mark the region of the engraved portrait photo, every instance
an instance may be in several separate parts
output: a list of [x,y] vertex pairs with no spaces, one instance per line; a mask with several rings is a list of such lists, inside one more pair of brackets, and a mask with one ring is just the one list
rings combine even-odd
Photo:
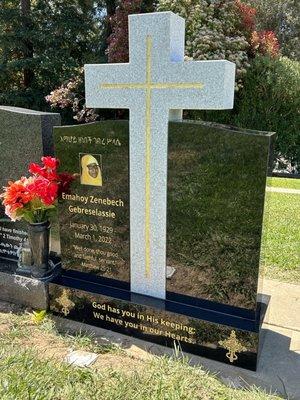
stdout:
[[80,165],[80,181],[82,185],[98,186],[102,186],[102,156],[98,154],[87,154],[79,153]]

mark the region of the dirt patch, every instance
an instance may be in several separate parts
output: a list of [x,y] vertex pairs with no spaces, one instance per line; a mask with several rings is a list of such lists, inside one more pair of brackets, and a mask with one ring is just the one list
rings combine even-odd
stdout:
[[0,324],[0,335],[3,334],[7,333],[9,330],[9,326],[6,324]]
[[[211,289],[210,284],[214,283],[215,278],[212,269],[207,266],[197,267],[189,267],[177,264],[168,259],[168,265],[175,267],[175,274],[169,279],[167,279],[167,290],[171,292],[187,295],[200,299],[215,301],[238,307],[253,308],[255,301],[255,297],[251,300],[248,292],[244,293],[235,290],[237,286],[237,282],[223,281],[222,285],[226,293],[231,295],[229,297],[219,298],[220,294],[216,292],[217,288]],[[245,287],[252,287],[251,278],[249,282],[245,282]]]
[[119,370],[126,374],[130,374],[137,370],[141,370],[141,369],[145,368],[145,364],[140,360],[127,356],[126,354],[122,355],[114,354],[103,354],[98,357],[96,361],[92,366],[93,368],[100,369],[110,369]]
[[[53,359],[58,362],[63,362],[66,357],[73,349],[73,348],[65,343],[63,339],[54,335],[39,331],[37,327],[33,326],[29,326],[26,332],[25,336],[16,338],[14,340],[14,345],[24,349],[33,349],[37,354],[40,359]],[[92,366],[92,368],[102,369],[105,368],[112,368],[116,370],[120,369],[121,370],[130,373],[138,368],[142,368],[143,364],[142,360],[135,357],[124,352],[122,355],[113,353],[101,354],[99,355],[97,361]],[[0,325],[0,334],[9,333],[10,328],[9,325]]]
[[70,348],[64,343],[62,339],[51,334],[46,334],[37,330],[38,329],[32,326],[30,337],[22,338],[21,343],[23,347],[28,349],[30,348],[36,350],[37,352],[42,358],[53,359],[53,358],[59,361],[63,360],[70,350]]
[[[72,346],[72,340],[69,344],[62,336],[55,334],[55,331],[46,331],[33,323],[29,314],[27,319],[23,314],[29,311],[9,303],[4,303],[0,302],[0,342],[6,343],[11,342],[16,347],[26,350],[33,349],[40,359],[48,360],[53,359],[58,362],[63,362],[66,357],[76,346]],[[121,349],[122,353],[113,350],[111,353],[99,354],[98,358],[91,368],[99,369],[112,369],[121,371],[130,374],[138,369],[140,370],[146,366],[145,358],[139,352],[128,349],[128,352]],[[15,318],[14,311],[15,309],[17,314],[22,314],[22,316]],[[13,330],[16,333],[11,337],[10,335]],[[89,351],[88,347],[86,350]]]

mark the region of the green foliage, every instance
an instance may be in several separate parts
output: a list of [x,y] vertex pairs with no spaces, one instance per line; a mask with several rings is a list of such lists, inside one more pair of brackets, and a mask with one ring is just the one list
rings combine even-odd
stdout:
[[292,59],[300,60],[300,0],[243,0],[257,9],[256,22],[259,30],[273,30],[278,38],[280,44],[282,55],[286,56]]
[[155,10],[155,1],[153,0],[142,0],[141,5],[141,12],[144,13],[154,12]]
[[165,357],[155,357],[149,362],[128,364],[128,357],[112,359],[113,367],[104,367],[100,369],[77,368],[51,359],[44,359],[33,349],[17,349],[12,346],[2,346],[0,352],[0,394],[1,400],[21,399],[46,400],[54,399],[65,400],[121,400],[233,400],[279,400],[279,397],[275,396],[253,386],[248,385],[246,389],[237,389],[227,386],[219,381],[217,377],[205,371],[200,367],[191,367],[186,358],[180,359]]
[[237,113],[234,120],[234,124],[252,129],[278,132],[275,149],[277,153],[294,162],[300,164],[300,133],[299,129],[300,123],[300,63],[296,61],[292,61],[287,58],[274,59],[267,57],[257,57],[253,62],[244,82],[244,89],[238,100],[236,110]]
[[101,33],[99,17],[97,18],[91,1],[75,0],[55,0],[50,2],[45,0],[32,1],[31,10],[25,14],[20,11],[19,0],[2,0],[0,14],[0,103],[17,106],[41,109],[47,107],[43,97],[57,86],[74,74],[85,62],[92,62],[99,59],[99,50]]
[[158,11],[172,11],[182,16],[186,21],[186,55],[196,60],[211,60],[226,59],[235,63],[237,67],[237,87],[240,86],[242,77],[245,75],[249,62],[248,52],[249,48],[248,35],[246,28],[242,26],[240,13],[236,2],[232,0],[225,1],[221,0],[212,1],[206,0],[160,0],[157,7]]
[[122,0],[116,10],[115,15],[111,17],[111,22],[112,34],[109,36],[108,41],[109,45],[107,50],[108,60],[110,63],[121,62],[129,62],[129,51],[128,28],[128,16],[131,14],[137,14],[141,12],[141,0]]
[[245,77],[243,90],[238,93],[235,100],[235,107],[233,111],[219,111],[201,112],[201,117],[205,119],[237,126],[250,129],[265,131],[276,131],[277,137],[275,148],[276,153],[293,162],[300,164],[300,133],[299,129],[300,123],[300,63],[284,57],[280,58],[274,58],[258,56],[253,61]]

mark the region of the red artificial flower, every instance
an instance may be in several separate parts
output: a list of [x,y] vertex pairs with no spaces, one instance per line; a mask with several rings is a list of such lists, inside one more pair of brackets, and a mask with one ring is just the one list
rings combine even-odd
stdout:
[[15,182],[9,182],[8,186],[4,189],[4,193],[0,195],[2,202],[5,207],[5,212],[13,221],[24,218],[27,222],[41,222],[40,218],[48,218],[50,214],[47,214],[56,202],[59,194],[68,190],[71,183],[75,178],[75,176],[67,173],[57,173],[57,169],[59,165],[59,160],[52,157],[42,157],[42,166],[32,162],[29,167],[29,172],[34,175],[28,178],[23,177],[19,180]]
[[31,193],[29,193],[27,186],[28,182],[28,178],[22,177],[21,179],[15,182],[9,182],[7,188],[6,186],[4,193],[0,195],[3,199],[3,204],[5,207],[5,212],[12,220],[16,220],[16,211],[22,208],[31,201],[33,197]]
[[45,171],[44,168],[39,165],[35,163],[31,163],[29,166],[29,172],[35,175],[39,175],[44,176]]
[[58,180],[57,169],[59,165],[59,160],[55,158],[48,156],[46,157],[42,157],[41,162],[42,160],[43,166],[39,166],[41,165],[35,163],[31,163],[29,167],[29,172],[35,175],[44,177],[45,178],[49,180],[54,181]]
[[19,181],[13,182],[9,182],[8,184],[8,188],[7,186],[4,193],[0,196],[4,198],[3,203],[5,206],[8,205],[12,205],[16,204],[20,206],[21,206],[28,203],[32,198],[27,189],[26,184],[28,182],[26,178],[22,177]]
[[68,192],[70,188],[71,183],[75,180],[75,176],[71,174],[67,173],[61,173],[57,176],[59,176],[59,181],[58,196],[59,196],[64,192]]
[[41,160],[45,168],[49,169],[54,170],[56,171],[59,165],[59,160],[56,158],[49,156],[45,156],[44,158],[43,156]]
[[27,187],[28,190],[31,195],[41,200],[44,204],[48,206],[53,204],[56,201],[58,192],[58,183],[53,181],[51,181],[41,176],[36,176]]

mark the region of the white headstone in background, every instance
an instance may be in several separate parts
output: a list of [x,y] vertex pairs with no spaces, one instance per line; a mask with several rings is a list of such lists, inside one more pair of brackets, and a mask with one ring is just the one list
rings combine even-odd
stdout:
[[233,107],[235,72],[235,64],[224,60],[214,61],[184,61],[185,20],[171,12],[129,15],[129,50],[130,62],[122,64],[96,64],[85,66],[86,99],[87,107],[100,108],[128,108],[130,112],[130,223],[131,291],[142,294],[164,299],[166,291],[166,215],[168,136],[168,119],[180,119],[182,109],[229,109]]

